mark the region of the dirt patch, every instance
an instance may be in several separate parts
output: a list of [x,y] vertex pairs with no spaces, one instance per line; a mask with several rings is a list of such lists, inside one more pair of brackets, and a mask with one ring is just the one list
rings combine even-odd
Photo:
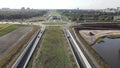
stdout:
[[[92,44],[100,37],[106,36],[109,35],[120,35],[120,30],[80,30],[79,32],[84,39],[91,45]],[[93,35],[91,35],[92,32]]]

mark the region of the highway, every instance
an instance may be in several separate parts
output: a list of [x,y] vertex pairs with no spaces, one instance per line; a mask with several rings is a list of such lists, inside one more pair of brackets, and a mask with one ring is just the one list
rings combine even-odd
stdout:
[[28,45],[24,50],[21,55],[20,55],[16,61],[13,65],[12,68],[26,68],[27,65],[36,47],[41,37],[45,30],[45,26],[44,26],[40,29],[42,30],[39,30],[33,38]]
[[65,27],[63,30],[63,31],[65,35],[70,46],[72,51],[77,64],[78,68],[92,68],[92,67],[88,61],[83,53],[74,39],[69,31],[69,29],[68,31]]
[[[45,30],[45,26],[66,26],[68,25],[66,23],[52,24],[45,24],[38,22],[37,22],[32,25],[41,25],[42,27],[36,34],[27,46],[22,53],[18,58],[14,64],[13,64],[12,68],[26,68],[27,65],[36,47],[41,37]],[[88,61],[87,60],[85,56],[82,52],[80,48],[79,47],[79,46],[74,39],[69,31],[70,30],[65,29],[67,28],[65,27],[63,30],[64,33],[68,42],[72,52],[78,68],[92,68]],[[15,23],[11,22],[7,23],[9,22],[2,22],[2,24],[7,24],[5,23],[12,24],[27,24],[29,23],[24,23],[14,22]]]
[[[27,46],[22,53],[18,58],[14,64],[13,64],[12,68],[26,68],[27,65],[36,47],[41,37],[45,30],[45,26],[63,26],[68,25],[66,23],[54,24],[56,25],[52,24],[43,24],[39,22],[35,22],[37,23],[34,23],[34,25],[41,25],[42,27],[36,34]],[[68,31],[65,27],[63,30],[65,34],[66,38],[68,42],[72,52],[74,56],[74,58],[78,67],[79,68],[93,68],[91,66],[84,55],[76,42],[69,31],[69,29]],[[15,23],[11,22],[7,23],[10,24],[22,24],[18,22],[13,22]],[[1,24],[6,24],[6,22],[4,22]],[[24,24],[28,24],[26,23],[21,23]]]
[[[54,24],[56,25],[52,24],[43,24],[39,22],[35,22],[37,23],[34,23],[34,25],[41,25],[42,27],[36,34],[33,38],[29,43],[22,53],[18,58],[14,64],[13,64],[12,68],[26,68],[27,65],[36,47],[41,37],[45,30],[45,26],[63,26],[68,25],[66,23]],[[72,52],[74,56],[74,58],[78,67],[79,68],[93,68],[91,66],[84,55],[80,49],[78,45],[74,39],[69,31],[69,29],[68,31],[65,27],[63,30],[65,34],[66,38],[68,42]],[[11,23],[13,22],[9,22],[8,24],[22,24],[18,22]],[[5,23],[1,23],[4,24],[7,22],[3,22]],[[21,23],[24,24],[28,24],[26,23]]]

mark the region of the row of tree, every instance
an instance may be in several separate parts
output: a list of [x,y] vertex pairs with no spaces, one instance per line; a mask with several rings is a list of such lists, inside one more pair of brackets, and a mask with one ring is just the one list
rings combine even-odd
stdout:
[[92,11],[88,10],[60,10],[61,14],[67,16],[69,20],[74,21],[80,22],[87,21],[105,21],[109,22],[114,21],[114,16],[116,16],[120,15],[120,13],[118,12],[115,13],[111,12],[104,12],[98,11],[94,11],[90,10]]
[[0,10],[0,20],[8,20],[21,19],[28,19],[33,17],[42,16],[46,13],[48,12],[45,10],[36,10],[30,9],[32,10],[5,10],[7,11]]

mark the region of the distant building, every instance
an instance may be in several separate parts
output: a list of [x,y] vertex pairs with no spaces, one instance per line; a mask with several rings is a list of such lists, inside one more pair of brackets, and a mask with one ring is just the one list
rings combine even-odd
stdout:
[[112,13],[116,12],[116,9],[115,8],[107,8],[102,11],[104,12],[114,12]]
[[28,10],[30,10],[29,6],[27,9]]
[[10,10],[10,8],[2,8],[2,10]]
[[25,10],[25,7],[22,7],[21,10]]

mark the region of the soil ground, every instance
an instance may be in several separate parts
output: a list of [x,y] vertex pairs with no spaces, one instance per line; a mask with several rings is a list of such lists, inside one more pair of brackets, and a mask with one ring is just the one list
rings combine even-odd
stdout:
[[[79,32],[84,39],[91,45],[92,44],[100,37],[110,35],[120,35],[120,30],[80,30]],[[93,34],[95,35],[90,35],[90,32]]]

